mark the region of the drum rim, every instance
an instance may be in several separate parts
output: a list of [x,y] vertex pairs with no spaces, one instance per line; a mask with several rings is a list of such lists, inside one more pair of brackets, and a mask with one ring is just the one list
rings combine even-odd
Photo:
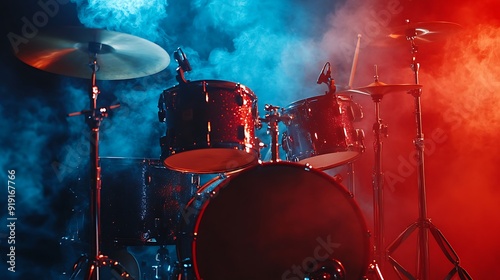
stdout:
[[354,102],[352,98],[350,96],[342,94],[330,94],[326,93],[328,94],[319,95],[297,100],[284,107],[286,112],[286,110],[288,110],[293,109],[302,105],[304,105],[311,101],[323,98],[326,98],[331,95],[332,97],[336,97],[344,100],[341,101],[350,101]]
[[178,84],[169,88],[168,88],[163,91],[164,93],[176,90],[182,89],[183,87],[196,86],[201,86],[201,83],[206,82],[208,87],[212,87],[217,88],[217,86],[212,86],[215,85],[226,85],[223,87],[218,86],[219,88],[234,89],[236,88],[236,85],[240,85],[245,93],[249,95],[255,99],[257,99],[257,97],[255,93],[249,87],[242,83],[238,82],[234,82],[225,80],[211,79],[202,79],[200,80],[192,80],[194,81],[189,80],[186,84]]

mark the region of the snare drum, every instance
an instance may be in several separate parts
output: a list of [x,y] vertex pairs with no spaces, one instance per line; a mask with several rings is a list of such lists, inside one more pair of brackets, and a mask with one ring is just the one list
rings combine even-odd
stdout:
[[282,141],[282,146],[286,153],[287,160],[295,162],[307,163],[318,169],[326,169],[336,167],[352,161],[358,157],[364,150],[364,134],[363,130],[354,128],[353,123],[362,119],[363,115],[360,106],[354,102],[349,97],[331,94],[313,97],[295,102],[285,108],[284,113],[292,118],[286,124],[286,130],[283,134]]
[[304,275],[312,274],[320,269],[321,263],[335,260],[343,265],[347,279],[362,279],[369,264],[370,247],[369,234],[361,211],[348,191],[323,172],[306,168],[305,165],[287,162],[258,164],[218,182],[215,187],[205,186],[188,205],[184,212],[184,235],[180,236],[178,248],[179,257],[184,268],[183,279],[213,280],[228,279],[268,280],[281,279],[303,279]]
[[193,81],[186,84],[181,84],[166,90],[160,95],[159,104],[159,120],[166,123],[166,135],[161,140],[162,153],[161,157],[166,167],[183,172],[204,173],[216,173],[241,169],[257,163],[259,157],[255,137],[255,127],[258,121],[257,98],[251,90],[243,85],[236,83],[214,80],[205,80],[201,81]]

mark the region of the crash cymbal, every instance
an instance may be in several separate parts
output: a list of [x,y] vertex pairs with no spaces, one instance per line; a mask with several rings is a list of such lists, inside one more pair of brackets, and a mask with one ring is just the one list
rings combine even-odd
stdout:
[[99,69],[96,74],[96,80],[119,80],[137,78],[154,74],[166,68],[171,60],[168,53],[158,45],[142,38],[127,34],[106,30],[75,27],[64,27],[64,28],[42,31],[32,38],[25,44],[20,45],[15,55],[21,60],[27,64],[44,71],[67,76],[90,79],[93,71],[89,65],[93,60],[92,52],[97,52],[97,61]]
[[422,85],[414,84],[387,84],[379,81],[375,81],[375,82],[368,85],[367,86],[354,89],[347,90],[346,92],[355,93],[364,95],[379,96],[383,96],[390,93],[399,92],[403,92],[417,89],[422,88]]
[[433,21],[431,22],[425,22],[411,23],[390,29],[391,33],[387,36],[392,39],[400,39],[405,40],[409,37],[413,37],[416,41],[423,42],[433,42],[441,40],[448,36],[453,34],[462,29],[460,25],[455,23],[442,21]]

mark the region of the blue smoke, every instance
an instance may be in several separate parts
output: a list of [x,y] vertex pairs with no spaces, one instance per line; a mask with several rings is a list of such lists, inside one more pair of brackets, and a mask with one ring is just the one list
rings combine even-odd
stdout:
[[[85,27],[105,29],[135,35],[160,45],[171,55],[177,47],[182,47],[194,70],[186,74],[188,80],[215,79],[244,84],[257,95],[260,114],[263,118],[265,103],[283,107],[297,100],[323,94],[326,89],[316,83],[317,76],[323,65],[337,48],[335,44],[322,49],[325,34],[331,26],[330,20],[343,1],[316,0],[312,1],[224,1],[220,0],[170,1],[122,1],[72,0],[73,5],[60,6],[61,12],[53,18],[54,25],[72,25],[78,21]],[[84,230],[81,223],[75,226],[75,214],[86,207],[88,191],[85,181],[88,170],[89,154],[88,129],[83,116],[67,117],[68,113],[86,110],[89,106],[88,93],[89,81],[44,73],[24,65],[11,72],[5,71],[0,108],[0,126],[9,131],[0,138],[2,147],[8,147],[0,159],[2,170],[15,168],[19,178],[19,218],[23,220],[18,229],[20,240],[30,240],[19,246],[19,267],[24,267],[24,274],[17,274],[18,280],[51,274],[48,279],[55,279],[80,252],[65,257],[58,241]],[[171,56],[171,63],[164,71],[147,77],[121,81],[97,81],[101,92],[98,101],[99,107],[120,103],[120,107],[112,111],[102,122],[100,134],[100,157],[115,157],[158,158],[160,154],[159,137],[165,133],[165,127],[157,119],[157,105],[160,92],[176,85],[176,62]],[[270,140],[264,128],[256,133],[267,144]],[[355,31],[352,42],[345,52],[351,55],[355,42]],[[77,20],[62,17],[73,13],[77,15]],[[23,91],[22,95],[8,94],[13,91]],[[66,267],[53,266],[63,261]],[[47,266],[52,266],[51,273],[46,274]]]
[[88,1],[82,0],[71,0],[77,5],[78,17],[83,25],[90,28],[99,28],[133,34],[155,42],[161,38],[162,33],[162,22],[167,19],[166,9],[167,5],[166,1],[158,0],[146,1],[148,0],[134,1],[114,0],[106,1],[92,0]]
[[[336,11],[330,1],[313,1],[307,4],[300,1],[178,1],[170,3],[162,1],[89,1],[76,0],[79,21],[85,26],[91,28],[101,28],[135,35],[157,43],[171,54],[178,47],[182,47],[194,69],[185,75],[190,80],[216,79],[244,84],[257,95],[260,113],[266,103],[284,107],[294,101],[323,93],[325,89],[315,83],[316,76],[329,53],[319,50],[322,35],[328,27],[327,17]],[[164,128],[158,121],[155,114],[158,96],[162,91],[177,84],[175,77],[176,62],[171,58],[171,65],[164,71],[146,78],[129,81],[101,83],[102,97],[111,95],[115,98],[111,101],[123,105],[104,120],[102,129],[101,156],[159,157],[158,138]],[[265,129],[258,132],[265,142],[269,142]]]

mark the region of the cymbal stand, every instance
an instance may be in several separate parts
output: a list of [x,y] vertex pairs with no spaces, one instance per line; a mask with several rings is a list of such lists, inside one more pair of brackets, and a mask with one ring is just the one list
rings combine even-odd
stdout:
[[[373,126],[373,130],[375,134],[374,148],[375,160],[373,175],[373,196],[374,204],[373,202],[374,228],[374,238],[375,242],[374,247],[374,260],[370,267],[370,273],[375,273],[378,279],[383,279],[380,270],[379,265],[381,266],[384,260],[384,256],[382,251],[383,245],[383,225],[384,221],[383,216],[383,186],[384,184],[382,168],[382,146],[383,148],[382,136],[386,137],[388,136],[387,127],[383,122],[380,116],[380,105],[383,95],[372,95],[372,99],[375,104],[375,111],[376,121]],[[376,73],[375,81],[378,81],[378,76]]]
[[[428,233],[430,232],[446,258],[455,266],[447,275],[445,279],[450,279],[457,273],[461,279],[472,279],[470,275],[460,266],[460,261],[458,256],[439,229],[433,224],[427,215],[426,190],[425,183],[424,156],[424,137],[422,129],[421,89],[417,89],[409,92],[413,95],[415,101],[416,135],[414,142],[417,151],[418,193],[419,216],[417,221],[408,226],[387,248],[387,252],[389,261],[401,279],[403,274],[408,279],[413,279],[426,280],[430,279],[429,260],[429,238]],[[418,262],[417,265],[417,276],[415,277],[393,258],[391,254],[418,228],[417,249]],[[415,84],[419,84],[419,78],[418,73],[420,65],[417,61],[416,54],[418,49],[415,43],[416,33],[416,29],[409,28],[406,32],[406,38],[411,44],[412,61],[411,68],[414,73]]]
[[69,114],[69,116],[74,116],[84,114],[86,115],[86,121],[91,131],[90,138],[90,211],[90,224],[91,228],[90,241],[90,256],[82,255],[73,266],[73,272],[69,279],[75,279],[81,271],[83,263],[88,265],[84,280],[99,280],[99,267],[108,266],[119,274],[124,279],[133,279],[132,277],[119,262],[113,260],[101,253],[100,246],[100,213],[101,199],[100,195],[101,185],[101,169],[99,165],[99,128],[103,118],[107,117],[109,110],[118,107],[119,105],[101,108],[97,108],[97,98],[100,91],[96,84],[96,73],[99,68],[97,61],[97,55],[102,48],[102,44],[94,42],[90,42],[88,47],[92,58],[90,66],[92,70],[91,83],[91,89],[89,93],[90,105],[90,110],[85,110],[80,112]]

